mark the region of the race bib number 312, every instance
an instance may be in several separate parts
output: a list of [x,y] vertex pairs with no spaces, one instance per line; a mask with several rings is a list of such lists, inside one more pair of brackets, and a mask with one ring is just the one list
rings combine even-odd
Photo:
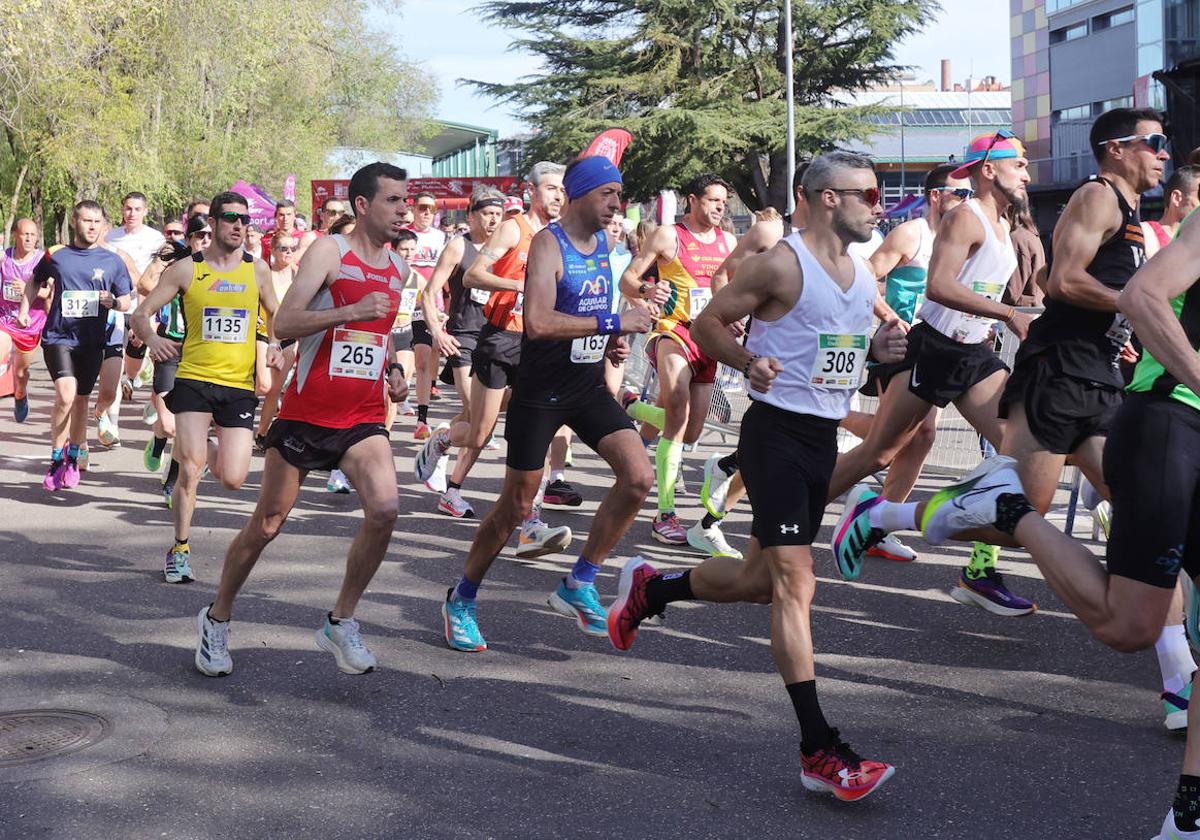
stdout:
[[818,339],[818,346],[810,376],[811,386],[827,389],[842,390],[856,389],[860,383],[867,356],[868,340],[866,334],[819,334]]
[[378,380],[381,376],[386,355],[385,340],[386,336],[371,332],[337,328],[333,335],[328,373],[331,378],[340,377],[370,380]]
[[100,292],[96,290],[66,290],[61,293],[61,311],[64,318],[76,318],[95,317],[99,315],[99,298]]

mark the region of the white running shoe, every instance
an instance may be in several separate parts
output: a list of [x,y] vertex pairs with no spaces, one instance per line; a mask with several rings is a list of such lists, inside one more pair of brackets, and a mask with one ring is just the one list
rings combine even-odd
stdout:
[[713,557],[731,557],[739,560],[743,559],[742,553],[731,546],[723,535],[719,523],[715,523],[707,529],[703,528],[702,522],[698,522],[687,530],[687,541],[690,546]]
[[538,518],[526,520],[520,532],[516,556],[522,558],[534,558],[563,551],[570,543],[573,534],[568,526],[551,527]]
[[112,421],[106,412],[97,416],[97,431],[99,440],[101,444],[107,447],[120,446],[119,430],[118,426]]
[[433,476],[442,457],[446,455],[451,446],[448,429],[444,429],[440,428],[429,437],[416,457],[414,465],[414,473],[417,481],[426,482]]
[[728,475],[719,467],[718,463],[722,457],[719,453],[711,456],[706,460],[704,467],[704,477],[700,495],[703,506],[713,517],[722,518],[726,515],[725,507],[728,491],[733,475]]
[[926,540],[933,545],[941,545],[957,532],[995,524],[997,512],[996,507],[997,498],[1003,494],[1025,494],[1015,468],[1016,460],[1006,456],[995,456],[984,461],[962,480],[935,493],[928,503],[920,524]]
[[1163,823],[1160,834],[1150,840],[1200,840],[1200,830],[1196,831],[1183,831],[1177,828],[1174,818],[1173,809],[1168,811]]
[[148,426],[152,426],[157,422],[158,416],[157,410],[152,402],[147,402],[142,414],[143,423]]
[[416,416],[416,411],[407,397],[401,405],[400,409],[403,416]]
[[343,618],[333,625],[328,614],[322,626],[315,633],[316,647],[334,655],[339,671],[350,674],[361,674],[371,672],[377,665],[376,659],[367,648],[362,639],[358,622],[352,618]]
[[[448,451],[438,459],[433,473],[425,483],[427,489],[443,495],[448,489],[447,476],[447,471],[449,463],[449,456]],[[442,433],[449,434],[450,424],[443,422],[434,429],[435,433]]]
[[469,502],[462,497],[461,492],[458,488],[449,488],[443,492],[438,504],[438,511],[455,518],[471,518],[475,515],[472,507]]
[[351,492],[351,486],[345,474],[339,469],[334,469],[330,473],[326,488],[328,492],[339,494],[347,494]]
[[896,562],[912,562],[916,560],[918,555],[913,549],[905,545],[893,534],[888,534],[878,543],[867,550],[867,556],[878,557]]
[[229,621],[221,622],[209,619],[207,605],[198,612],[197,621],[198,641],[194,659],[196,668],[203,674],[213,677],[225,676],[232,672],[233,664],[228,650],[229,636]]

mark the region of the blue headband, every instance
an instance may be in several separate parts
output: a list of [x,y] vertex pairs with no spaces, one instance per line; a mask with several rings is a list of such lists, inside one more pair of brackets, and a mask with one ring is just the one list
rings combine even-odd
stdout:
[[564,185],[569,199],[573,200],[608,183],[624,184],[620,171],[608,158],[601,156],[591,156],[581,160],[571,168],[564,178]]

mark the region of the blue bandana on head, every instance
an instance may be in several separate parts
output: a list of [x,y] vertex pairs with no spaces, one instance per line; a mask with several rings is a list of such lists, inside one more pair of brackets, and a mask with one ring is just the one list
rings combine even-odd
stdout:
[[564,178],[564,185],[568,198],[573,200],[608,183],[624,184],[620,171],[608,158],[601,156],[591,156],[583,159],[573,166]]

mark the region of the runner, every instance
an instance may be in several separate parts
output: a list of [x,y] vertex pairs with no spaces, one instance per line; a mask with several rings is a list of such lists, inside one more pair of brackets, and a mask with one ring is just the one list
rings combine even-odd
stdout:
[[271,261],[271,238],[276,233],[282,232],[294,236],[298,241],[304,233],[296,227],[296,207],[294,201],[287,199],[280,199],[276,205],[274,212],[274,227],[261,238],[262,254],[262,260],[269,265]]
[[596,514],[581,556],[547,601],[555,611],[575,619],[583,632],[597,637],[607,634],[607,616],[593,584],[606,557],[632,523],[654,480],[643,447],[631,421],[606,389],[603,367],[607,358],[616,359],[628,353],[622,334],[649,332],[654,320],[647,308],[632,309],[623,318],[611,313],[611,298],[615,294],[604,227],[620,208],[623,183],[619,170],[607,158],[596,156],[575,161],[562,178],[570,202],[560,221],[554,221],[531,239],[525,292],[526,308],[520,366],[506,420],[507,453],[505,479],[498,501],[478,528],[460,582],[448,591],[442,607],[446,643],[455,650],[478,653],[487,647],[474,616],[477,591],[491,564],[514,530],[533,508],[543,479],[546,450],[560,426],[566,425],[608,463],[615,479]]
[[[457,237],[451,240],[440,256],[431,278],[421,297],[421,304],[437,351],[447,359],[441,377],[442,381],[454,385],[461,401],[461,410],[450,422],[451,427],[461,422],[469,425],[471,416],[470,377],[471,356],[478,342],[479,332],[486,320],[483,311],[491,295],[484,289],[467,289],[462,279],[477,257],[480,243],[486,243],[502,221],[503,193],[493,188],[485,187],[474,190],[468,215],[470,231],[467,237]],[[426,485],[441,493],[437,510],[453,517],[474,516],[473,507],[461,496],[460,485],[448,486],[446,475],[447,456],[443,455]],[[470,460],[462,465],[462,475],[469,471],[480,451],[475,448],[458,448],[458,458]],[[448,321],[443,325],[437,317],[437,299],[449,288]]]
[[[279,401],[286,379],[296,360],[295,341],[279,342],[278,347],[283,356],[282,367],[278,370],[270,366],[267,361],[268,351],[271,346],[267,329],[267,315],[261,301],[256,324],[256,348],[255,385],[256,395],[264,399],[260,411],[255,442],[258,449],[265,452],[265,438],[270,426],[278,412]],[[281,302],[294,280],[297,269],[299,244],[295,236],[284,233],[277,233],[272,237],[270,273],[276,300]],[[337,492],[340,485],[333,487],[333,492]]]
[[[865,241],[882,211],[874,166],[867,157],[834,151],[813,160],[802,181],[810,209],[807,230],[785,237],[785,245],[745,259],[736,281],[718,293],[692,326],[700,350],[747,375],[753,402],[744,417],[737,453],[754,514],[747,560],[709,558],[692,571],[659,575],[646,561],[633,557],[621,572],[619,596],[609,611],[608,633],[616,649],[629,650],[642,620],[662,612],[668,602],[687,600],[770,602],[772,613],[771,648],[800,725],[803,786],[851,801],[865,798],[894,774],[893,766],[861,759],[826,721],[817,698],[810,609],[816,583],[811,546],[821,523],[837,452],[837,425],[846,412],[869,353],[891,360],[903,354],[904,333],[895,319],[868,341],[877,289],[867,263],[846,253],[851,242]],[[744,348],[727,328],[748,315],[754,316]]]
[[321,237],[312,246],[275,320],[280,336],[300,340],[298,371],[286,392],[280,413],[270,432],[257,508],[227,550],[217,597],[197,615],[198,640],[194,661],[199,672],[220,677],[234,670],[228,647],[229,626],[234,600],[266,546],[277,536],[297,499],[302,482],[310,470],[343,469],[354,486],[363,506],[364,520],[349,548],[345,577],[333,609],[327,614],[315,636],[317,647],[332,654],[341,672],[357,674],[373,671],[377,661],[364,644],[354,610],[385,555],[398,512],[397,481],[385,425],[386,399],[403,400],[406,376],[397,364],[385,364],[407,265],[385,246],[399,233],[407,189],[405,170],[377,161],[354,172],[349,185],[349,200],[358,221],[352,234]]
[[41,232],[31,219],[23,218],[14,225],[14,244],[3,251],[3,259],[0,263],[0,364],[6,364],[11,353],[13,360],[14,404],[12,409],[16,423],[24,423],[29,415],[28,388],[30,365],[39,346],[46,319],[44,301],[40,300],[28,310],[30,325],[22,328],[17,322],[26,287],[45,252],[37,247]]
[[[128,340],[128,315],[109,310],[107,314],[104,358],[97,383],[95,408],[92,415],[96,421],[97,436],[101,445],[111,448],[120,447],[119,412],[123,396],[132,397],[132,381],[124,373]],[[100,241],[100,247],[115,253],[125,265],[135,291],[140,275],[140,271],[130,255],[105,240],[110,229],[106,213],[103,226],[104,234]],[[86,440],[81,443],[80,470],[85,473],[88,468],[89,454]],[[136,354],[145,350],[139,342],[135,351],[135,359],[140,366],[142,359],[136,359]],[[131,312],[137,307],[136,295],[131,292]]]
[[[432,339],[423,310],[413,313],[413,349],[416,354],[416,374],[417,422],[413,435],[413,440],[424,441],[433,433],[428,424],[428,410],[431,392],[439,367],[438,353],[433,352]],[[417,252],[411,266],[427,281],[431,278],[439,256],[447,243],[447,234],[432,225],[437,209],[436,197],[431,193],[421,192],[416,195],[413,210],[414,221],[410,229],[417,236]],[[437,301],[436,311],[441,312],[445,303],[441,301]]]
[[313,230],[304,232],[299,241],[299,245],[296,255],[297,261],[301,258],[311,244],[318,238],[329,234],[331,226],[347,215],[345,202],[330,195],[316,211],[316,219],[317,223]]
[[[487,442],[495,426],[506,392],[515,379],[522,346],[523,290],[528,252],[533,235],[559,216],[565,195],[562,187],[563,165],[545,161],[536,164],[529,174],[531,201],[529,212],[503,221],[464,274],[463,283],[468,289],[487,290],[490,294],[476,348],[472,355],[472,379],[470,399],[470,420],[436,431],[416,458],[415,471],[417,481],[429,481],[449,447],[466,447],[477,451],[459,455],[448,488],[461,489],[469,468]],[[566,526],[552,528],[540,519],[544,486],[536,497],[530,514],[522,526],[516,552],[518,557],[536,557],[566,549],[572,534]]]
[[[393,249],[410,269],[400,292],[401,299],[392,332],[392,345],[395,349],[391,361],[397,363],[407,372],[414,371],[416,355],[413,340],[413,317],[425,279],[411,267],[410,259],[416,255],[418,249],[417,236],[412,230],[406,228],[398,232],[391,244]],[[385,426],[390,434],[398,409],[397,405],[388,400]],[[407,416],[413,416],[415,413],[407,397],[399,408]]]
[[1163,213],[1159,220],[1144,222],[1146,259],[1151,258],[1173,238],[1183,221],[1200,203],[1200,166],[1183,166],[1174,170],[1163,186]]
[[43,356],[56,390],[51,417],[52,456],[42,485],[49,491],[74,488],[80,483],[80,446],[86,440],[89,398],[97,380],[104,354],[107,311],[128,311],[133,284],[125,264],[116,254],[99,246],[104,224],[102,208],[96,201],[86,200],[76,203],[72,215],[72,244],[51,249],[37,266],[16,314],[18,327],[28,330],[34,325],[31,310],[42,291],[48,292],[50,302],[42,334]]
[[[162,573],[167,583],[188,583],[195,579],[190,563],[190,529],[199,484],[206,466],[225,489],[239,490],[248,474],[252,452],[255,406],[255,338],[253,322],[261,302],[269,317],[278,307],[268,266],[245,253],[243,246],[244,231],[249,222],[246,199],[233,191],[217,194],[211,202],[213,235],[209,246],[170,266],[133,316],[133,326],[156,362],[180,358],[173,387],[164,401],[175,417],[174,459],[180,468],[173,495],[174,544],[167,553]],[[149,316],[180,296],[185,336],[181,343],[156,333]],[[283,363],[277,346],[270,347],[270,363],[277,368]],[[216,427],[215,443],[208,435],[212,425]]]

